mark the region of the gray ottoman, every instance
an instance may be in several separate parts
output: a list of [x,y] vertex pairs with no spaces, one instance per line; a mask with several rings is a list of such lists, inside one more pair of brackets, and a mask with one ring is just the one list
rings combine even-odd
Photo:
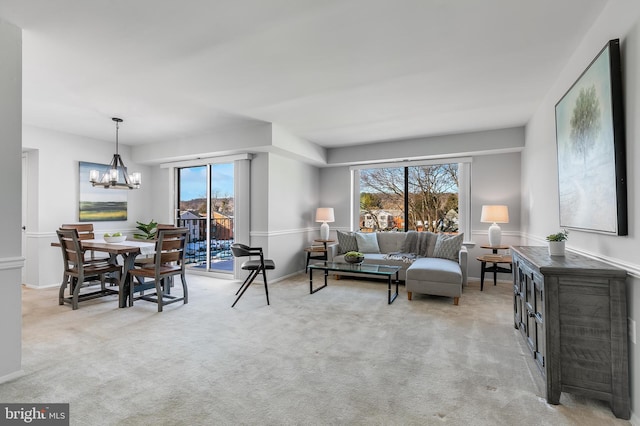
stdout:
[[445,259],[427,257],[429,258],[419,258],[407,269],[405,285],[409,300],[411,300],[413,292],[425,294],[453,297],[454,305],[458,305],[462,291],[463,275],[460,266],[457,262]]

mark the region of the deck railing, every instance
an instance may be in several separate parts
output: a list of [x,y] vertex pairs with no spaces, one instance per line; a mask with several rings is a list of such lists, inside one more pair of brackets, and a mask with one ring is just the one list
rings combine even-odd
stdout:
[[206,266],[207,260],[207,239],[206,227],[210,226],[210,255],[211,267],[215,269],[215,263],[224,260],[231,260],[232,256],[230,248],[234,241],[233,236],[233,218],[215,218],[211,219],[203,218],[195,218],[193,219],[178,219],[178,226],[185,227],[189,230],[188,235],[185,254],[185,263],[192,266]]

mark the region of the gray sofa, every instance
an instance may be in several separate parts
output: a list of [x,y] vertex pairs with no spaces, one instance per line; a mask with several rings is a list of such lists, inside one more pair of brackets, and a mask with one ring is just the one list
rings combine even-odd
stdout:
[[[339,231],[338,239],[339,243],[328,247],[328,261],[344,262],[344,255],[346,251],[357,250],[364,254],[364,263],[400,266],[399,279],[404,281],[409,301],[414,293],[428,294],[451,297],[457,306],[463,288],[467,283],[467,261],[468,253],[466,247],[460,245],[459,250],[442,257],[445,253],[442,249],[445,243],[438,242],[438,235],[430,232],[376,232],[374,238],[371,234],[343,233]],[[463,236],[440,235],[443,240],[454,237],[460,242]],[[357,242],[358,246],[354,247],[353,238],[358,237]],[[378,245],[370,244],[373,237]],[[360,237],[367,238],[364,244]]]

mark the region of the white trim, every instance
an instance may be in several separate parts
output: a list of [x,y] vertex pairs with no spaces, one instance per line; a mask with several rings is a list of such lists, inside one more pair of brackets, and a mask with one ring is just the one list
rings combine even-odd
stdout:
[[19,269],[24,268],[25,258],[21,257],[0,258],[0,270],[10,270]]
[[22,369],[15,372],[8,374],[4,376],[0,377],[0,384],[8,382],[16,379],[25,375],[24,369],[23,371]]
[[473,157],[450,157],[452,158],[447,158],[424,160],[407,160],[399,162],[386,162],[365,164],[361,164],[350,166],[350,170],[372,169],[377,168],[386,168],[397,167],[399,168],[408,167],[430,165],[435,165],[449,163],[473,163]]
[[225,163],[229,163],[238,160],[250,160],[253,158],[253,154],[245,153],[241,154],[222,156],[216,157],[196,158],[198,159],[180,161],[165,163],[160,163],[160,168],[187,167],[207,165]]
[[567,251],[582,255],[595,260],[598,260],[616,267],[622,269],[626,270],[628,274],[636,278],[640,278],[640,265],[636,264],[627,263],[621,260],[595,254],[591,252],[578,249],[567,246],[566,249]]
[[[125,229],[119,228],[111,228],[113,229],[94,230],[94,234],[95,234],[97,238],[102,236],[102,234],[107,233],[120,232],[126,234],[132,234],[139,233],[139,230],[136,228],[129,228]],[[53,238],[57,240],[57,235],[55,231],[51,232],[28,232],[25,236],[29,239],[46,239]]]
[[[607,263],[615,267],[626,270],[629,275],[635,278],[640,278],[640,264],[628,263],[622,260],[601,255],[585,250],[574,248],[567,244],[566,251],[567,251],[582,255],[592,259]],[[520,233],[520,237],[525,241],[531,242],[540,243],[540,246],[547,246],[547,241],[542,238],[523,233]],[[532,245],[531,243],[526,245]]]
[[[316,227],[311,227],[294,229],[290,229],[275,231],[250,231],[250,237],[265,238],[276,236],[292,235],[296,235],[306,233],[315,232],[319,232],[320,226]],[[331,230],[335,230],[336,228],[331,227]]]
[[44,285],[40,285],[38,286],[26,283],[22,284],[26,287],[30,289],[40,290],[41,289],[57,288],[61,286],[60,282],[56,283],[48,284]]

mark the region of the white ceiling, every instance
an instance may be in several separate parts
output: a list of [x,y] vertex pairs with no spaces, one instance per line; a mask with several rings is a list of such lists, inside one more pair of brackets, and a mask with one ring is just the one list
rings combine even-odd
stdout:
[[256,120],[277,123],[297,135],[326,147],[524,125],[585,33],[605,6],[608,0],[153,0],[0,0],[0,17],[23,28],[23,120],[27,124],[113,141],[112,115],[125,119],[120,131],[121,143],[133,145],[166,140],[178,141],[224,126]]

